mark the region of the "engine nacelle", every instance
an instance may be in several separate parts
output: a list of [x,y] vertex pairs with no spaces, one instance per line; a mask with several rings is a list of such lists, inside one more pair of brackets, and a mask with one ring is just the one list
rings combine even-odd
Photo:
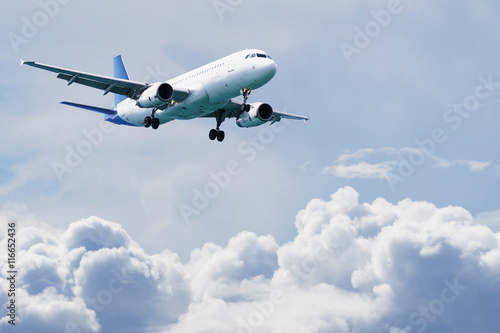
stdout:
[[159,107],[169,102],[173,97],[174,90],[170,84],[166,83],[155,83],[144,91],[137,100],[137,106],[144,108],[154,108]]
[[249,105],[251,110],[242,112],[238,118],[237,118],[236,122],[239,127],[253,127],[261,125],[271,120],[273,116],[273,109],[269,104],[265,103],[254,103]]

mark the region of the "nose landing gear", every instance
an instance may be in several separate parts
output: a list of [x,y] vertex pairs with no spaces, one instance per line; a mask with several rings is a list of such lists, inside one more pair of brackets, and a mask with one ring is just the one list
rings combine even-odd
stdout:
[[249,89],[244,89],[242,90],[243,94],[244,101],[243,104],[241,106],[241,111],[249,111],[250,109],[250,105],[246,103],[248,99],[249,94],[250,96],[251,90]]

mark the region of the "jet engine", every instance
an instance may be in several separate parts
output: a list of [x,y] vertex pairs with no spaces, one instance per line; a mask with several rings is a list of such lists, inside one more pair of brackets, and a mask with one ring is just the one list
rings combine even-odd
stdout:
[[250,105],[250,110],[242,112],[236,120],[237,125],[240,127],[253,127],[261,125],[271,120],[273,116],[273,109],[269,104],[265,103],[254,103]]
[[173,97],[174,90],[170,84],[166,83],[155,83],[144,91],[137,100],[137,106],[144,108],[154,108],[159,107],[169,102]]

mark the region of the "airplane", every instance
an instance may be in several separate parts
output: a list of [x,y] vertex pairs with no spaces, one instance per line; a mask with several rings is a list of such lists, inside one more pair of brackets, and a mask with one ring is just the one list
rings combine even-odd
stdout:
[[[57,73],[57,78],[66,80],[68,86],[75,83],[102,90],[104,96],[111,92],[115,94],[115,106],[111,109],[64,101],[63,104],[104,114],[105,120],[118,125],[141,126],[157,129],[160,125],[175,120],[186,120],[198,118],[216,118],[216,128],[209,131],[209,139],[223,142],[225,135],[220,127],[225,118],[236,118],[236,124],[240,127],[248,128],[268,123],[272,124],[282,119],[309,120],[307,116],[296,115],[274,110],[269,104],[260,102],[254,103],[247,103],[251,91],[259,88],[267,83],[275,76],[277,69],[276,63],[267,52],[256,49],[248,49],[234,53],[164,82],[146,83],[130,80],[121,55],[114,57],[114,78],[56,67],[31,61],[21,61],[21,66],[26,65]],[[243,95],[243,104],[231,99]]]

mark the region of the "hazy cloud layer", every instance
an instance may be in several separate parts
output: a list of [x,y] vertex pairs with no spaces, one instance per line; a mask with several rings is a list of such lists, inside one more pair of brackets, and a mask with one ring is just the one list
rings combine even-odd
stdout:
[[432,168],[441,169],[462,168],[470,172],[479,173],[489,171],[489,173],[494,175],[499,166],[495,165],[488,161],[480,161],[457,159],[446,159],[438,157],[432,152],[423,147],[407,147],[399,148],[385,147],[379,149],[367,148],[363,148],[353,152],[347,152],[342,154],[338,157],[333,165],[323,168],[321,174],[330,175],[347,179],[380,179],[385,180],[397,177],[406,178],[410,176],[419,168],[426,164],[430,165]]
[[[469,332],[474,331],[493,332],[500,323],[496,312],[500,305],[497,295],[500,291],[500,233],[493,232],[488,226],[475,223],[471,215],[461,207],[437,207],[431,203],[406,200],[393,204],[381,198],[369,203],[359,203],[357,192],[350,186],[333,193],[328,201],[313,199],[296,217],[297,234],[293,240],[280,246],[272,236],[258,236],[250,232],[241,232],[229,240],[225,246],[208,243],[192,252],[189,262],[182,264],[176,254],[168,250],[152,255],[147,255],[119,224],[94,217],[72,223],[65,231],[50,232],[41,225],[23,227],[23,220],[18,221],[20,234],[18,294],[19,306],[17,331],[26,332],[37,330],[60,332],[77,327],[82,332],[127,332],[146,331],[169,332],[392,332]],[[6,278],[1,278],[0,304],[6,306]],[[0,255],[5,256],[6,235],[2,234]],[[4,329],[7,324],[4,316],[0,324]]]

